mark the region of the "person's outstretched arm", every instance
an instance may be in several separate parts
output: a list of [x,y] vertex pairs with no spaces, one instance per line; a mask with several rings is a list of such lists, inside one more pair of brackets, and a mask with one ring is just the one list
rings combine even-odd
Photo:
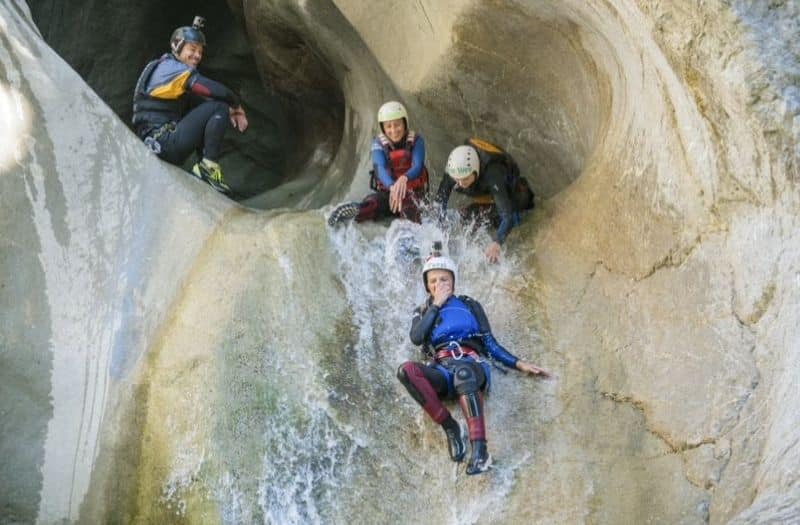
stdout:
[[440,218],[443,220],[445,216],[450,196],[455,185],[455,181],[449,176],[445,174],[442,179],[437,190],[435,198],[435,202],[440,208]]
[[525,373],[547,377],[551,375],[544,369],[530,363],[523,361],[514,355],[499,344],[492,333],[488,319],[481,305],[476,301],[470,299],[470,307],[478,322],[482,335],[482,341],[487,352],[491,357],[509,368],[514,368]]

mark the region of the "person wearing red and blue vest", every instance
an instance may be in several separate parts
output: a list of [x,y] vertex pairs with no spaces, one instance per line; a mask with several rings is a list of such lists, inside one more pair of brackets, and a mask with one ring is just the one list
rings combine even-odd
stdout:
[[227,129],[232,127],[243,133],[248,128],[248,121],[239,96],[226,86],[200,74],[197,70],[206,45],[205,36],[201,30],[204,24],[204,18],[197,16],[192,26],[180,27],[173,32],[170,41],[171,52],[147,63],[137,82],[134,94],[132,122],[136,133],[154,153],[171,164],[180,165],[195,151],[201,157],[192,169],[192,173],[223,193],[230,193],[230,189],[225,182],[218,162],[221,155],[222,139]]
[[466,451],[463,428],[452,416],[441,399],[457,399],[467,423],[471,454],[465,471],[469,475],[481,474],[491,466],[491,457],[488,453],[483,404],[483,395],[490,385],[490,369],[487,358],[527,374],[548,377],[549,373],[544,369],[521,360],[502,347],[493,336],[489,322],[480,303],[469,297],[453,295],[456,269],[452,260],[435,251],[423,267],[423,283],[429,296],[426,302],[414,312],[410,334],[411,342],[421,346],[430,360],[425,363],[407,361],[398,368],[397,376],[414,400],[418,402],[433,421],[441,425],[446,435],[451,459],[457,462],[463,461]]
[[348,219],[353,219],[357,222],[377,220],[392,216],[405,218],[418,223],[421,221],[419,206],[425,195],[428,181],[428,174],[425,165],[425,143],[423,137],[408,127],[408,115],[405,107],[399,102],[391,101],[382,105],[378,112],[378,121],[382,132],[372,141],[371,152],[373,164],[371,175],[371,186],[375,191],[361,201],[342,204],[334,210],[328,220],[329,225],[333,226]]

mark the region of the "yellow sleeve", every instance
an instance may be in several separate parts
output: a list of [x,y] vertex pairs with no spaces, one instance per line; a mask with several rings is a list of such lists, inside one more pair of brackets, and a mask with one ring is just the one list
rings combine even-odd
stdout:
[[152,89],[149,95],[155,98],[173,100],[178,98],[186,92],[185,86],[188,78],[192,72],[191,70],[186,70],[173,78],[168,82]]

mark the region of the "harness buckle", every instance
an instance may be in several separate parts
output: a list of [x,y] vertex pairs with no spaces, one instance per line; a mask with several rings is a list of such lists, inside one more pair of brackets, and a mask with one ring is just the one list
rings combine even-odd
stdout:
[[163,135],[175,132],[177,128],[177,122],[173,121],[169,121],[152,131],[144,138],[144,142],[151,151],[157,155],[158,155],[164,150],[159,140]]
[[154,154],[159,155],[162,150],[161,144],[157,140],[157,139],[151,136],[147,136],[144,140],[144,143]]
[[454,360],[458,360],[462,359],[465,354],[464,353],[463,349],[459,343],[455,341],[450,341],[447,346],[448,352],[449,350]]

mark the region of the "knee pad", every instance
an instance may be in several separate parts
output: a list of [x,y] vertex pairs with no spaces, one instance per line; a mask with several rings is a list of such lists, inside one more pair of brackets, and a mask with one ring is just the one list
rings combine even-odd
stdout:
[[461,363],[455,366],[453,381],[456,392],[461,395],[476,393],[479,389],[479,381],[474,368],[469,363]]

